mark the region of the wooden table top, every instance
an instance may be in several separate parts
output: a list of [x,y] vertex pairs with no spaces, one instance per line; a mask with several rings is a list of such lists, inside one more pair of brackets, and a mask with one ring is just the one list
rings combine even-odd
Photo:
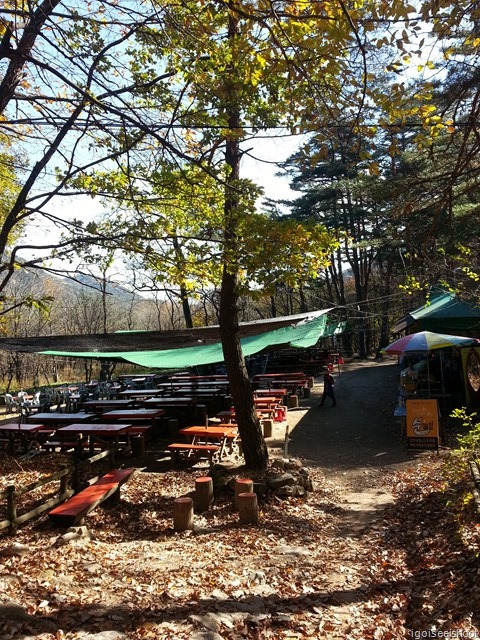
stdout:
[[43,424],[32,424],[20,423],[22,424],[14,423],[9,423],[5,424],[0,424],[0,431],[11,432],[35,432],[43,428]]
[[121,398],[128,398],[149,397],[153,397],[158,395],[162,395],[164,393],[164,389],[159,388],[155,389],[129,389],[122,391],[118,394]]
[[102,413],[102,418],[115,420],[118,419],[124,419],[133,420],[153,418],[162,417],[167,412],[163,409],[145,409],[141,408],[137,409],[114,410]]
[[35,423],[42,422],[48,424],[57,424],[67,422],[73,423],[83,421],[87,422],[96,418],[96,414],[90,413],[84,413],[80,412],[76,413],[58,413],[54,412],[50,413],[46,412],[44,413],[38,413],[30,415],[27,419],[30,423],[35,422]]
[[183,428],[179,430],[179,433],[186,435],[198,436],[207,437],[225,437],[238,434],[238,429],[230,424],[226,424],[224,425],[218,425],[205,427],[203,426],[192,426]]
[[288,389],[284,388],[276,388],[274,389],[257,389],[254,391],[254,395],[258,397],[270,396],[273,394],[278,397],[281,396],[287,395],[288,391]]
[[198,403],[198,398],[190,397],[183,397],[173,397],[151,398],[147,399],[142,402],[143,406],[148,407],[155,407],[170,406],[187,406],[194,405]]
[[110,400],[105,399],[101,400],[92,400],[82,403],[82,407],[89,408],[100,408],[105,407],[120,408],[124,408],[133,405],[134,401],[133,399],[114,399]]
[[131,429],[132,425],[128,424],[108,423],[73,423],[58,429],[57,432],[81,433],[88,434],[107,435],[111,434],[124,433]]

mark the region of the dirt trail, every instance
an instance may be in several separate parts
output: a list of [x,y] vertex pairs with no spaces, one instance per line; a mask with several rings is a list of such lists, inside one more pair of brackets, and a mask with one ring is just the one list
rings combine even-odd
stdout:
[[[319,467],[338,495],[339,507],[333,515],[336,524],[334,537],[347,543],[342,549],[341,562],[336,570],[333,566],[327,576],[334,594],[329,601],[329,609],[340,623],[340,628],[351,620],[351,604],[361,599],[361,592],[364,587],[363,571],[365,559],[369,557],[371,541],[370,534],[376,527],[381,525],[384,508],[393,501],[389,480],[389,473],[411,466],[413,462],[399,433],[393,415],[400,371],[395,361],[352,361],[335,372],[337,406],[333,407],[328,398],[324,406],[320,406],[324,383],[318,378],[309,398],[302,400],[300,408],[289,411],[289,430],[288,455],[301,458],[308,465]],[[282,449],[282,433],[277,429],[278,454]],[[344,637],[343,631],[331,634],[332,639]],[[350,589],[344,589],[346,578]]]
[[324,384],[317,380],[310,398],[302,401],[302,408],[289,413],[290,433],[289,454],[303,458],[307,464],[321,467],[327,479],[335,483],[345,504],[345,533],[359,534],[373,524],[383,506],[391,501],[389,487],[385,480],[388,472],[408,466],[412,462],[400,437],[393,416],[399,373],[397,363],[391,360],[381,361],[366,360],[352,362],[341,367],[341,372],[335,371],[337,406],[333,407],[328,398],[323,406],[319,406]]

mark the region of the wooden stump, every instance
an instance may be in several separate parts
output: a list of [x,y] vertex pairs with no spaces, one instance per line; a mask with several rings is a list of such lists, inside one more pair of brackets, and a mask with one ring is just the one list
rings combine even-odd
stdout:
[[181,497],[176,499],[175,498],[173,511],[174,529],[177,532],[181,532],[193,529],[193,500],[188,497]]
[[272,436],[273,430],[273,421],[269,419],[265,419],[262,421],[263,433],[263,434],[265,438],[270,437]]
[[289,398],[289,407],[292,408],[297,408],[299,405],[298,395],[291,395]]
[[314,387],[314,377],[311,377],[311,376],[307,378],[307,382],[308,386],[310,389]]
[[200,477],[195,480],[195,495],[194,499],[196,508],[198,512],[206,511],[209,509],[213,501],[213,481],[211,477],[206,476],[204,477]]
[[235,481],[235,495],[234,506],[237,511],[238,509],[238,498],[239,494],[244,493],[253,493],[253,480],[246,478],[237,478]]
[[259,520],[257,493],[249,492],[251,493],[241,493],[237,496],[238,502],[239,521],[243,524],[258,524]]

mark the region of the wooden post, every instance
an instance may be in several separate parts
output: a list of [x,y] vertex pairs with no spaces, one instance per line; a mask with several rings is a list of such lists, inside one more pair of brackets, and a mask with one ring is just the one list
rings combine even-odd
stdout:
[[208,426],[208,414],[206,405],[201,404],[197,404],[196,407],[196,419],[198,423],[199,426],[202,425]]
[[262,421],[263,433],[263,434],[265,438],[270,437],[272,436],[273,430],[273,421],[269,419],[265,419]]
[[16,519],[17,515],[15,488],[14,484],[7,486],[7,518],[10,522],[9,532],[13,534],[16,528],[14,524],[13,524]]
[[179,424],[178,419],[174,418],[170,418],[172,419],[168,419],[167,423],[168,433],[169,438],[175,440],[177,439],[179,435],[178,430],[179,432]]
[[234,506],[237,511],[238,509],[238,495],[242,493],[253,493],[253,480],[246,478],[237,478],[235,481],[235,495]]
[[141,433],[131,438],[132,452],[132,456],[143,456],[145,452],[145,442],[144,437]]
[[206,476],[202,477],[196,478],[195,483],[195,496],[194,500],[196,509],[200,512],[207,511],[210,507],[213,501],[213,481],[211,477]]
[[[80,485],[80,475],[79,462],[75,460],[74,463],[72,474],[72,487],[75,493],[79,491]],[[109,469],[113,468],[112,467],[109,460]],[[110,456],[110,452],[109,450],[109,454]]]
[[288,452],[289,432],[289,425],[287,424],[285,433],[284,446],[284,451],[283,455],[284,459],[287,459],[288,457]]
[[[67,474],[63,476],[62,476],[60,480],[60,495],[62,495],[66,493],[68,489],[69,475]],[[68,465],[64,464],[60,464],[60,468],[64,470],[68,468]]]
[[238,496],[238,503],[239,519],[242,524],[258,524],[259,520],[257,493],[240,493]]
[[298,395],[291,395],[289,398],[289,407],[292,408],[296,408],[299,406]]
[[314,377],[308,377],[307,380],[308,386],[310,389],[314,387]]
[[173,511],[174,529],[177,532],[181,532],[193,529],[193,500],[188,497],[181,497],[176,499],[175,498]]

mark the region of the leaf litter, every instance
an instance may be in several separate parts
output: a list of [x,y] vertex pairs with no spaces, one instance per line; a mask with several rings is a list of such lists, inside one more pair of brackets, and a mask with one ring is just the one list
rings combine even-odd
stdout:
[[[0,580],[2,606],[15,604],[23,614],[0,614],[4,640],[35,636],[37,640],[81,639],[85,635],[118,631],[126,638],[188,639],[208,630],[226,639],[247,638],[363,638],[384,640],[408,637],[413,631],[478,633],[479,628],[479,524],[473,503],[468,501],[469,481],[466,475],[447,485],[444,454],[424,457],[405,471],[384,476],[384,482],[394,489],[395,503],[384,507],[381,520],[359,536],[342,535],[342,499],[339,490],[316,468],[307,469],[317,487],[307,498],[267,498],[260,501],[260,526],[241,526],[232,505],[233,492],[221,494],[208,512],[195,515],[195,530],[177,534],[173,529],[173,499],[192,492],[197,469],[150,473],[140,470],[122,488],[121,503],[96,508],[85,520],[89,535],[72,544],[57,546],[56,541],[62,532],[53,528],[45,515],[21,527],[14,538],[5,534],[0,537]],[[38,455],[20,470],[16,464],[3,467],[2,486],[31,482],[52,471],[52,461]],[[27,546],[28,552],[13,556],[6,553],[13,543]]]

